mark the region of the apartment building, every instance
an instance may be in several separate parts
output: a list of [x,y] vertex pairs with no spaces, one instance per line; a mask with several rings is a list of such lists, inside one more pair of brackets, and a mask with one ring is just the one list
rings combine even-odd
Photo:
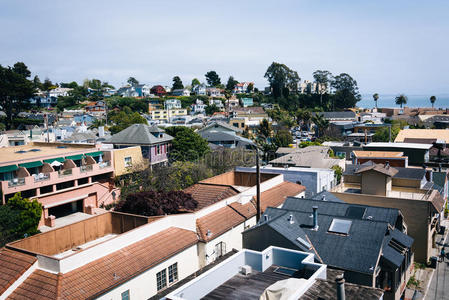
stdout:
[[177,109],[160,109],[150,110],[149,113],[151,117],[152,120],[157,121],[168,123],[169,122],[174,118],[182,116],[187,116],[187,109],[184,109],[181,108]]
[[108,204],[118,197],[119,191],[114,188],[112,179],[114,171],[112,151],[101,151],[94,146],[53,143],[41,143],[35,142],[27,145],[12,147],[0,148],[0,188],[2,204],[6,203],[15,193],[20,192],[24,197],[37,199],[43,206],[43,214],[39,227],[45,225],[50,227],[55,226],[55,219],[66,216],[75,212],[87,213],[103,204]]
[[297,199],[291,197],[286,200],[281,208],[270,208],[266,210],[261,221],[255,226],[243,232],[243,244],[245,248],[257,251],[264,249],[269,245],[307,252],[315,254],[315,261],[325,264],[330,268],[343,271],[346,281],[357,284],[385,290],[384,299],[389,300],[396,300],[403,299],[406,284],[410,277],[413,266],[413,254],[411,250],[413,239],[405,234],[407,228],[403,221],[403,216],[398,209],[356,205],[338,202],[307,199]]
[[370,161],[360,165],[348,165],[343,175],[343,182],[332,190],[332,194],[347,203],[394,208],[399,209],[403,215],[408,228],[407,232],[414,240],[413,249],[416,261],[424,263],[429,261],[430,257],[438,254],[435,238],[440,226],[440,218],[443,212],[445,202],[441,194],[435,189],[427,170],[420,168],[410,168],[392,167],[387,164],[376,164]]

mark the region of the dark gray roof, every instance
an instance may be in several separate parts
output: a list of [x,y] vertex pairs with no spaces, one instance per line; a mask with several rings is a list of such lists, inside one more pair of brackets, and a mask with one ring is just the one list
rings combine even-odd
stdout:
[[243,130],[239,128],[237,128],[225,122],[217,120],[212,122],[203,128],[197,131],[200,133],[210,128],[216,127],[219,126],[238,133],[243,132]]
[[[367,206],[317,200],[288,197],[284,203],[283,208],[267,208],[264,214],[268,216],[268,220],[263,219],[258,225],[248,230],[256,230],[261,226],[268,226],[277,232],[301,250],[317,254],[317,259],[332,267],[344,270],[349,270],[369,274],[373,274],[378,263],[378,259],[385,247],[389,246],[389,239],[394,238],[407,246],[414,240],[397,230],[393,234],[391,228],[395,226],[398,217],[400,213],[398,209]],[[347,235],[331,233],[329,229],[334,219],[347,220],[351,222]],[[314,231],[313,226],[312,206],[318,206],[318,229]],[[397,264],[398,258],[392,254],[384,259],[393,260]],[[289,221],[290,214],[293,221]],[[399,254],[403,259],[405,255]]]
[[233,141],[237,142],[241,145],[255,145],[253,144],[255,143],[248,139],[234,134],[223,132],[199,132],[200,136],[207,140],[209,142]]
[[[317,279],[313,285],[298,299],[301,300],[333,300],[337,299],[336,282],[329,280]],[[346,299],[371,300],[379,300],[383,296],[384,292],[380,289],[349,283],[345,282],[345,293]]]
[[[425,177],[426,171],[425,169],[419,168],[412,168],[394,167],[398,172],[391,177],[395,178],[408,179],[421,180]],[[355,175],[358,170],[374,164],[372,161],[369,161],[359,165],[349,164],[351,165],[346,165],[345,172],[344,170],[343,175]],[[390,168],[393,169],[393,167]]]
[[156,128],[143,124],[134,124],[115,134],[109,139],[104,142],[110,144],[125,144],[146,145],[150,145],[173,140],[173,137],[169,135],[164,133],[162,137],[157,137],[152,133],[160,133],[160,131],[156,131]]
[[352,207],[363,209],[365,210],[364,214],[358,219],[364,219],[374,221],[386,222],[390,224],[394,227],[397,219],[400,214],[399,210],[394,208],[387,208],[353,204],[349,204],[341,201],[337,202],[309,199],[290,197],[288,197],[284,202],[282,209],[292,210],[312,213],[312,206],[318,206],[318,213],[347,218],[355,218],[348,215],[348,209]]
[[339,118],[342,119],[355,118],[356,115],[355,112],[351,111],[334,111],[330,112],[318,112],[317,114],[321,115],[326,119],[335,119]]
[[324,201],[341,202],[345,202],[339,198],[331,193],[332,192],[327,191],[323,191],[319,193],[314,195],[311,199]]
[[433,172],[433,176],[432,174],[434,184],[438,186],[440,188],[444,187],[446,182],[446,178],[448,175],[447,173],[443,171],[444,172]]

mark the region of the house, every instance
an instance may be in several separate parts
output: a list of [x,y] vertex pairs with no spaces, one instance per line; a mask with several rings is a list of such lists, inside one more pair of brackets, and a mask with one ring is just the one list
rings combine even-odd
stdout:
[[163,86],[159,85],[156,85],[152,87],[150,91],[151,93],[152,94],[160,97],[161,96],[165,95],[167,93]]
[[203,96],[207,95],[207,86],[204,84],[201,84],[193,86],[192,90],[195,94],[195,95],[199,96],[197,95],[203,95]]
[[254,142],[248,139],[241,136],[237,135],[237,133],[242,133],[243,129],[235,127],[223,122],[218,121],[214,121],[202,129],[198,130],[198,134],[212,144],[230,148],[235,148],[240,147],[250,149],[254,147]]
[[373,142],[362,146],[363,151],[380,151],[399,152],[403,152],[408,158],[408,164],[422,167],[421,166],[429,161],[430,157],[430,150],[433,146],[432,144],[408,143],[397,143],[377,142]]
[[356,121],[356,116],[355,112],[351,111],[335,111],[331,112],[318,112],[317,114],[322,116],[325,120],[327,120],[331,122],[338,121]]
[[408,157],[402,152],[375,151],[354,151],[351,153],[352,161],[353,165],[362,164],[371,161],[377,164],[384,164],[388,163],[391,167],[401,167],[408,168]]
[[392,167],[387,164],[382,165],[369,162],[359,165],[347,165],[341,184],[335,187],[331,191],[335,196],[347,203],[394,208],[399,209],[402,213],[407,226],[407,232],[415,241],[413,248],[416,262],[427,263],[431,256],[436,255],[435,237],[440,228],[440,220],[445,203],[443,198],[431,181],[431,174],[426,169],[418,168],[410,168]]
[[207,89],[206,87],[206,92],[207,96],[212,97],[221,97],[223,96],[222,91],[221,89],[213,87],[208,87]]
[[[318,168],[331,169],[334,165],[340,166],[344,171],[345,165],[345,160],[343,159],[330,157],[329,152],[330,148],[325,146],[310,146],[305,148],[296,148],[291,150],[290,154],[286,154],[274,159],[269,162],[273,167],[280,167],[289,168],[287,167]],[[277,150],[277,154],[283,154],[279,151],[283,151],[284,147]]]
[[176,109],[180,109],[182,108],[181,103],[182,102],[178,99],[166,99],[164,103],[164,109],[169,110]]
[[413,142],[413,139],[420,139],[418,140],[427,139],[434,139],[441,142],[438,144],[449,144],[449,130],[443,129],[403,129],[399,131],[399,132],[394,141],[396,143]]
[[[260,167],[260,172],[270,174],[283,174],[285,180],[294,183],[300,184],[306,187],[306,191],[305,196],[309,198],[324,191],[330,191],[337,183],[334,170],[330,169],[314,168],[308,168],[288,167],[290,168],[273,167],[268,165]],[[249,172],[256,172],[255,167],[236,167],[236,171]]]
[[167,134],[161,129],[156,126],[157,125],[150,126],[143,124],[135,124],[115,134],[109,139],[103,142],[105,144],[112,144],[114,149],[121,149],[140,145],[143,158],[149,160],[149,164],[151,165],[163,163],[167,163],[170,144],[173,139],[173,137]]
[[[0,180],[1,200],[3,205],[19,191],[23,197],[37,200],[43,207],[42,216],[39,226],[42,230],[43,226],[52,227],[58,225],[59,221],[64,222],[62,218],[76,212],[81,216],[89,214],[89,207],[96,208],[103,204],[107,204],[113,201],[119,192],[115,191],[112,180],[114,171],[114,167],[111,162],[113,157],[113,151],[100,151],[95,146],[81,145],[73,146],[69,144],[36,142],[21,146],[0,148]],[[111,195],[114,190],[114,197]]]
[[249,91],[249,87],[250,85],[254,86],[254,83],[252,82],[239,82],[241,83],[237,83],[234,88],[234,92],[235,94],[248,93]]
[[163,109],[156,109],[150,111],[151,120],[160,122],[164,122],[167,123],[172,121],[173,119],[181,117],[186,117],[187,115],[187,109],[167,109],[169,110]]
[[281,208],[268,208],[257,225],[243,232],[243,244],[245,248],[257,251],[264,249],[269,245],[307,252],[315,254],[315,261],[324,264],[329,268],[343,271],[345,281],[352,283],[385,290],[384,299],[398,300],[403,298],[406,284],[410,278],[413,267],[413,253],[411,249],[414,239],[407,235],[407,226],[404,222],[402,214],[398,209],[307,199],[288,197]]
[[188,89],[174,89],[176,90],[172,90],[171,93],[172,96],[190,96],[190,90]]
[[221,110],[222,109],[224,109],[224,105],[222,100],[216,99],[209,99],[209,106],[215,105],[215,106]]
[[29,99],[29,103],[32,105],[35,105],[41,107],[45,107],[47,108],[56,106],[58,99],[57,97],[52,97],[44,95],[36,95]]
[[62,88],[58,87],[58,88],[53,89],[48,92],[48,96],[51,97],[57,98],[61,96],[69,96],[69,92],[73,90],[72,88]]
[[83,123],[87,125],[89,125],[98,119],[96,117],[88,113],[84,113],[82,114],[76,114],[73,116],[73,120],[79,125]]
[[191,114],[198,114],[205,113],[205,110],[206,106],[202,100],[196,99],[195,103],[191,105]]
[[247,107],[252,106],[254,105],[253,100],[253,98],[241,98],[240,101],[241,99],[241,104],[243,107]]
[[150,96],[151,92],[151,89],[149,85],[143,84],[139,84],[134,86],[133,86],[135,90],[137,93],[138,97],[146,97]]
[[107,108],[107,104],[103,101],[98,101],[94,102],[89,102],[85,107],[85,111],[95,116],[102,115],[106,113]]

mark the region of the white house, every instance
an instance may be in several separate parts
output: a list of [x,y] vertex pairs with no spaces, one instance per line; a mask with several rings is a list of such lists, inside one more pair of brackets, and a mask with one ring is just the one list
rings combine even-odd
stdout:
[[191,105],[191,114],[196,114],[203,113],[205,112],[205,108],[206,106],[202,100],[198,99],[197,99],[194,104]]
[[193,92],[197,95],[204,95],[208,94],[206,92],[206,88],[207,88],[205,84],[198,84],[200,85],[195,85],[193,88]]
[[178,99],[167,99],[164,103],[164,109],[168,110],[173,109],[178,109],[182,108],[181,103],[182,102]]
[[50,90],[48,96],[51,97],[56,97],[56,98],[60,96],[68,96],[70,91],[74,90],[71,88],[61,88],[60,87]]

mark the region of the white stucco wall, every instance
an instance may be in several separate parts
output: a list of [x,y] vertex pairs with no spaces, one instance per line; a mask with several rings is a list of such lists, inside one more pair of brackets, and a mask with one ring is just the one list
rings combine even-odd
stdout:
[[[198,270],[197,245],[191,247],[168,259],[162,263],[150,269],[103,295],[97,298],[107,300],[115,299],[120,300],[121,298],[121,294],[127,290],[130,290],[130,299],[135,300],[140,299],[145,300],[153,296],[157,293],[157,287],[156,274],[165,268],[175,263],[178,263],[178,282]],[[168,269],[167,271],[167,285],[168,283]]]

